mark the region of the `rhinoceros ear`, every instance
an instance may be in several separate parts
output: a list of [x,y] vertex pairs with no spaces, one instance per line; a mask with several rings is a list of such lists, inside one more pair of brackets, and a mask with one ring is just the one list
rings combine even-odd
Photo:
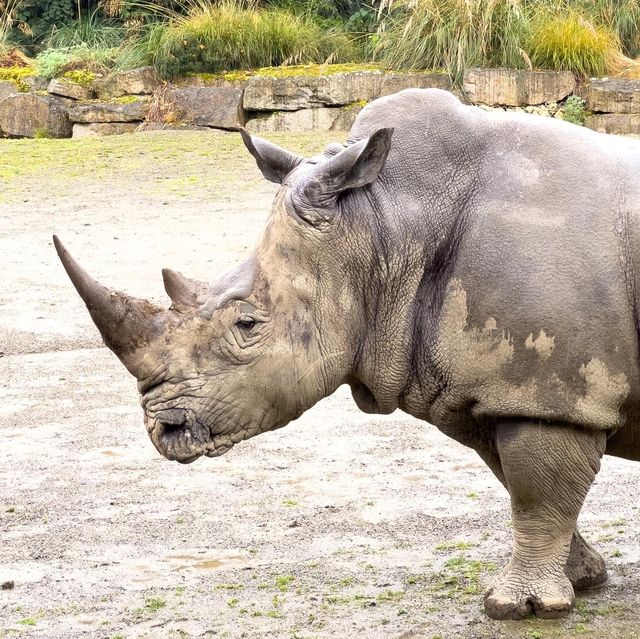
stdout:
[[302,162],[304,158],[279,147],[271,142],[258,137],[252,136],[242,127],[240,131],[244,144],[255,159],[259,168],[267,180],[281,184],[285,177],[297,166]]
[[391,146],[393,128],[384,128],[378,130],[369,137],[348,146],[328,161],[318,164],[298,190],[297,195],[303,209],[325,209],[333,205],[336,199],[343,191],[368,185],[377,179],[384,165]]

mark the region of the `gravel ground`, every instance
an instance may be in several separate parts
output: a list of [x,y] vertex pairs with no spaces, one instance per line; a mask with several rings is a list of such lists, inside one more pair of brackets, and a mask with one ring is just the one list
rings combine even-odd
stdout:
[[[611,579],[606,589],[580,598],[575,612],[561,621],[494,622],[482,614],[482,590],[509,554],[510,512],[506,493],[474,453],[441,435],[435,428],[399,412],[383,418],[360,414],[344,387],[288,427],[241,444],[225,456],[184,467],[161,458],[145,435],[134,380],[104,346],[54,254],[50,234],[56,231],[81,263],[103,283],[167,305],[159,270],[165,265],[200,279],[210,279],[240,261],[260,234],[275,188],[261,177],[235,134],[161,133],[81,141],[0,141],[0,448],[0,583],[13,582],[13,588],[0,590],[0,637],[128,639],[178,637],[317,639],[324,638],[401,639],[595,637],[636,638],[640,633],[635,613],[640,603],[640,530],[637,523],[637,465],[608,457],[583,510],[581,530],[608,557]],[[342,133],[289,136],[287,146],[309,154]]]

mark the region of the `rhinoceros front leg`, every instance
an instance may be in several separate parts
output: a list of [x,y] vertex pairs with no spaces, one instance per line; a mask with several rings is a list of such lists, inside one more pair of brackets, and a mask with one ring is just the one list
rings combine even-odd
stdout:
[[605,433],[574,428],[535,423],[500,424],[496,429],[496,445],[501,467],[511,497],[514,546],[511,559],[494,584],[485,594],[485,609],[488,615],[497,619],[520,619],[533,612],[539,617],[554,618],[566,615],[574,605],[574,591],[565,571],[578,516],[587,493],[599,468],[606,441]]
[[[569,553],[565,567],[565,572],[575,591],[581,591],[601,588],[608,581],[608,574],[605,560],[582,536],[577,528],[573,532]],[[497,478],[508,490],[506,480],[497,451],[494,447],[488,445],[476,446],[475,449]]]

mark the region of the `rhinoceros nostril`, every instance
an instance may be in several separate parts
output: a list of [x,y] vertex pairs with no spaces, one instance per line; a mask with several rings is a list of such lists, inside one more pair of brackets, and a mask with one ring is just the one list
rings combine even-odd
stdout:
[[180,410],[173,409],[169,410],[160,411],[154,414],[155,421],[162,425],[165,433],[170,433],[181,429],[186,424],[186,414]]

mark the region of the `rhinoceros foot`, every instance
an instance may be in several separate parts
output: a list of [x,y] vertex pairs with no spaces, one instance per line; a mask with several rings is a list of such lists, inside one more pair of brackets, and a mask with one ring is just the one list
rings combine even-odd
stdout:
[[569,556],[565,568],[565,573],[571,582],[575,590],[580,591],[596,589],[603,587],[609,579],[605,562],[601,555],[589,544],[584,539],[576,529],[573,536]]
[[539,578],[532,579],[533,575],[525,575],[520,571],[507,567],[491,588],[485,593],[484,602],[486,614],[492,618],[502,620],[517,620],[525,618],[532,614],[540,618],[552,619],[566,616],[574,606],[574,595],[573,588],[568,578],[564,575],[552,576],[548,574],[540,574]]

